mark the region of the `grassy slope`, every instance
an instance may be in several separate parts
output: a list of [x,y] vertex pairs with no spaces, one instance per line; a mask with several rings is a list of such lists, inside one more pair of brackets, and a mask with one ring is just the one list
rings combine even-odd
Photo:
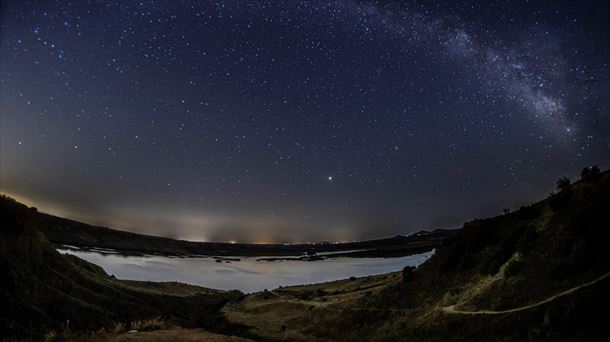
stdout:
[[[448,308],[471,311],[511,309],[533,304],[605,274],[610,270],[610,249],[606,247],[610,231],[610,173],[604,173],[596,179],[577,183],[557,194],[514,213],[467,223],[459,233],[440,247],[432,258],[409,277],[397,273],[305,286],[288,287],[246,296],[242,301],[229,301],[222,309],[224,320],[213,312],[232,295],[174,283],[125,282],[110,278],[98,267],[77,259],[57,254],[34,227],[30,214],[9,215],[3,205],[0,253],[0,283],[10,285],[2,288],[2,305],[9,308],[11,315],[1,318],[2,333],[34,332],[64,324],[68,316],[72,326],[83,328],[162,315],[183,326],[202,325],[224,334],[233,334],[260,340],[387,340],[483,340],[496,339],[519,340],[604,340],[607,336],[610,278],[543,304],[517,312],[492,315],[468,315],[448,312]],[[167,331],[152,335],[181,336],[181,331]],[[132,338],[121,335],[106,335],[110,340]],[[186,334],[197,336],[197,331],[187,330]]]
[[601,340],[607,337],[605,327],[609,324],[610,278],[547,303],[517,312],[493,315],[467,315],[445,312],[444,308],[454,305],[458,310],[505,310],[538,302],[568,289],[590,281],[610,271],[610,250],[607,246],[610,235],[610,173],[606,172],[595,179],[580,182],[538,203],[510,214],[467,223],[458,235],[444,244],[430,260],[413,273],[413,280],[402,281],[400,273],[310,286],[292,287],[248,296],[244,301],[227,305],[223,310],[229,322],[250,326],[249,332],[266,340],[387,340],[439,340],[458,339],[478,340],[501,339]]
[[[343,340],[353,326],[347,327],[338,324],[346,317],[352,322],[358,315],[379,315],[379,311],[372,308],[357,307],[357,303],[387,287],[400,282],[401,276],[399,272],[390,274],[329,282],[313,285],[295,286],[280,288],[247,296],[243,301],[230,303],[223,308],[223,312],[227,321],[248,328],[248,336],[258,340],[271,340],[275,341],[284,340],[306,341],[317,340]],[[239,330],[232,332],[238,334]]]
[[228,300],[239,298],[242,293],[217,291],[204,288],[175,283],[161,283],[122,281],[109,276],[99,267],[74,257],[59,254],[36,228],[39,224],[35,211],[7,198],[0,198],[0,307],[0,337],[38,337],[50,330],[71,330],[75,331],[92,330],[112,326],[119,322],[128,323],[137,320],[148,319],[159,316],[174,324],[185,326],[204,326],[219,308]]
[[135,333],[113,333],[88,337],[79,336],[75,341],[86,342],[135,342],[139,341],[146,342],[177,341],[194,342],[198,341],[213,342],[247,342],[252,340],[238,337],[212,333],[204,330],[198,329],[171,328],[163,330],[147,331]]

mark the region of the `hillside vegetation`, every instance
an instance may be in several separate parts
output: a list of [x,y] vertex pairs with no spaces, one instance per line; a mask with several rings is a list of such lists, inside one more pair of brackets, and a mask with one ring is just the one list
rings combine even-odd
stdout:
[[456,236],[444,242],[432,258],[416,270],[409,268],[400,273],[309,286],[291,287],[247,296],[243,301],[228,304],[223,310],[228,321],[248,326],[251,332],[266,340],[378,340],[382,341],[413,340],[570,340],[579,341],[605,340],[608,336],[610,293],[610,250],[607,245],[610,237],[610,174],[606,172],[567,186],[540,202],[500,216],[466,223]]
[[36,340],[51,332],[92,331],[103,329],[128,330],[134,322],[159,318],[168,323],[183,326],[205,326],[214,313],[228,301],[239,299],[243,295],[236,291],[229,292],[219,291],[176,283],[160,283],[117,280],[105,273],[100,267],[75,257],[58,253],[37,228],[40,223],[34,210],[3,196],[0,200],[0,285],[0,336],[4,338],[32,338]]
[[[610,323],[610,250],[607,246],[610,235],[610,173],[583,173],[584,179],[572,184],[565,178],[557,182],[560,190],[539,202],[496,217],[468,222],[457,234],[443,240],[433,257],[417,269],[409,267],[400,272],[313,285],[285,287],[244,296],[238,292],[224,292],[176,283],[133,282],[114,279],[97,266],[77,258],[57,253],[37,227],[42,224],[34,210],[7,198],[0,200],[0,284],[0,304],[4,309],[0,321],[1,336],[38,338],[52,331],[79,331],[78,339],[118,341],[225,339],[239,340],[229,335],[263,341],[434,341],[457,340],[481,341],[496,340],[561,340],[584,341],[608,340],[607,327]],[[124,334],[124,330],[136,327],[157,331],[138,334]]]

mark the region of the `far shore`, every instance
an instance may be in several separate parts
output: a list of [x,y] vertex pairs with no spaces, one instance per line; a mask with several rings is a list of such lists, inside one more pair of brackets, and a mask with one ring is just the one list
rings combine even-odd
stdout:
[[148,256],[158,256],[172,258],[213,258],[217,262],[239,262],[244,257],[257,257],[256,261],[266,262],[287,261],[305,261],[309,262],[320,261],[333,258],[395,258],[425,253],[434,250],[433,246],[417,247],[411,247],[399,249],[385,249],[381,248],[350,250],[317,253],[313,252],[307,252],[300,255],[245,255],[241,254],[231,255],[216,255],[160,252],[145,252],[108,248],[84,246],[79,246],[64,244],[54,244],[55,248],[59,250],[70,250],[91,252],[103,255],[119,255],[127,257],[139,256],[143,257]]

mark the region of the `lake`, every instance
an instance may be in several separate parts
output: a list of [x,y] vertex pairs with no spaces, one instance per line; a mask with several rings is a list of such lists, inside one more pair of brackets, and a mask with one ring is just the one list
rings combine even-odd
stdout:
[[285,286],[318,283],[348,278],[352,276],[358,277],[388,273],[402,270],[406,266],[418,266],[428,259],[435,251],[408,256],[395,258],[352,258],[340,257],[314,261],[285,260],[279,261],[257,261],[260,257],[237,257],[240,261],[218,261],[213,257],[175,257],[148,255],[140,256],[127,256],[109,251],[95,251],[64,247],[59,247],[58,252],[72,254],[102,267],[108,273],[120,279],[147,281],[176,281],[215,289],[228,290],[236,289],[248,293]]

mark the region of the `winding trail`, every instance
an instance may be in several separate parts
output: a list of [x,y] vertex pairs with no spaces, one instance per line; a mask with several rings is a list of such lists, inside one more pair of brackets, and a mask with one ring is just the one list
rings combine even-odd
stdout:
[[610,272],[609,272],[589,282],[580,285],[559,293],[541,301],[532,304],[511,309],[494,311],[495,310],[482,310],[472,311],[462,310],[456,309],[456,305],[447,306],[441,308],[441,311],[451,314],[478,315],[494,315],[512,313],[527,310],[550,302],[561,297],[571,294],[583,288],[591,286],[601,281],[610,276]]
[[[579,290],[596,284],[609,277],[610,277],[610,271],[595,279],[561,292],[538,302],[524,306],[505,310],[478,310],[474,311],[462,310],[456,308],[459,304],[441,307],[433,311],[440,311],[447,314],[478,315],[495,315],[506,314],[523,311],[551,302],[557,299],[571,294]],[[393,308],[356,307],[351,308],[347,307],[338,308],[333,305],[338,303],[334,302],[311,301],[305,301],[294,299],[283,299],[283,295],[273,291],[267,292],[279,299],[282,299],[284,303],[305,304],[317,308],[337,312],[369,311],[374,312],[413,312],[415,309]],[[362,292],[362,289],[355,292]],[[374,288],[382,285],[377,285]]]

